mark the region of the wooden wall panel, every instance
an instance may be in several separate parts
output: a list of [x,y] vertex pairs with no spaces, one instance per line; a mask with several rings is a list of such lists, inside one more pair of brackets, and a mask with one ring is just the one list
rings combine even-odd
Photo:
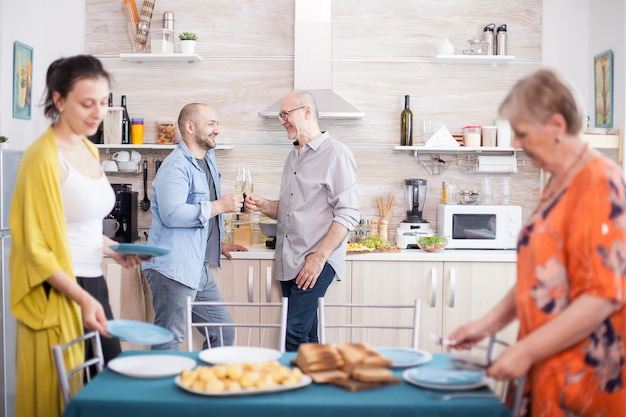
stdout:
[[[444,124],[452,133],[460,133],[462,127],[471,124],[492,125],[499,104],[515,81],[541,66],[542,0],[521,0],[517,2],[497,2],[490,0],[417,1],[413,0],[334,0],[332,4],[332,88],[366,114],[363,120],[320,120],[321,127],[350,146],[359,166],[359,197],[364,218],[378,216],[376,196],[395,193],[394,216],[389,230],[394,230],[403,217],[402,179],[416,177],[428,179],[428,195],[425,217],[433,223],[442,181],[450,181],[462,188],[480,189],[481,176],[454,164],[441,176],[431,176],[411,153],[393,150],[399,142],[399,116],[406,94],[410,95],[415,121],[431,119],[435,129]],[[155,138],[155,121],[161,119],[176,120],[180,107],[189,102],[198,101],[213,105],[221,119],[219,143],[235,145],[233,150],[218,151],[218,162],[223,174],[223,192],[233,192],[235,166],[244,164],[252,168],[256,181],[255,192],[274,199],[277,195],[283,161],[291,147],[277,119],[261,119],[257,114],[293,88],[293,54],[294,0],[243,0],[235,3],[224,0],[157,0],[152,25],[160,28],[163,11],[174,11],[176,31],[193,31],[199,34],[198,53],[204,58],[202,63],[130,63],[119,58],[119,53],[129,52],[131,48],[121,1],[87,0],[86,31],[86,52],[99,56],[114,77],[113,91],[117,105],[120,94],[127,94],[130,116],[146,118],[146,140]],[[468,39],[481,35],[483,26],[491,22],[509,25],[508,50],[517,59],[509,65],[495,67],[478,65],[437,65],[430,62],[441,39],[448,37],[460,54]],[[535,205],[539,189],[539,172],[528,160],[518,173],[512,175],[513,203],[522,205],[526,217]],[[142,198],[141,176],[111,175],[112,182],[131,182]],[[141,227],[150,227],[150,214],[139,213]],[[155,155],[147,152],[152,180]],[[496,185],[501,180],[494,174]]]

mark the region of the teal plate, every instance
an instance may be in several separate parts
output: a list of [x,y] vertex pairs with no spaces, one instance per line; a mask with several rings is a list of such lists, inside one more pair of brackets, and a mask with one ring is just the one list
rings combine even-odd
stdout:
[[112,335],[122,340],[134,343],[149,345],[156,345],[166,343],[174,339],[173,333],[167,329],[156,325],[139,321],[129,320],[108,320],[108,326],[105,330]]
[[118,244],[110,245],[110,248],[115,251],[124,255],[137,255],[142,258],[147,258],[161,256],[166,254],[170,252],[169,248],[140,244],[120,243],[122,244]]

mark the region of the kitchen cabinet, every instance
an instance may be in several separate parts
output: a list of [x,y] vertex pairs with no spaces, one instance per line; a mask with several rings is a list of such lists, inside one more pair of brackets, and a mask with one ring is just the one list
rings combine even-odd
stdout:
[[[455,329],[473,319],[481,317],[496,304],[500,301],[503,296],[514,286],[516,279],[516,263],[502,262],[445,262],[443,270],[443,335],[447,335]],[[516,340],[518,324],[516,322],[503,329],[498,335],[498,339],[511,344]],[[484,355],[484,351],[479,351],[475,354]],[[499,347],[496,351],[502,351]]]
[[[223,260],[221,269],[211,269],[224,299],[229,301],[244,302],[277,302],[281,300],[282,294],[280,283],[274,277],[274,260],[243,259]],[[341,281],[335,281],[330,285],[326,294],[326,299],[330,302],[346,302],[350,300],[351,276],[350,262],[347,262],[346,271],[342,274]],[[276,317],[269,317],[265,311],[262,312],[247,308],[232,313],[235,320],[252,323],[275,322],[279,313],[276,311]],[[272,343],[266,343],[265,340],[274,340],[278,337],[277,330],[265,330],[262,346],[275,347]],[[237,334],[237,340],[239,344],[248,344],[247,334]],[[194,348],[201,349],[202,341],[194,340]],[[261,335],[257,333],[253,336],[261,343]]]
[[[243,259],[233,260],[223,260],[219,269],[213,267],[211,271],[220,289],[222,296],[225,300],[237,302],[280,302],[282,294],[279,282],[274,279],[274,260]],[[278,330],[270,329],[261,330],[252,329],[249,334],[245,331],[237,333],[237,345],[257,345],[275,348],[275,341],[278,337]],[[240,322],[252,323],[277,322],[279,317],[279,312],[270,312],[262,311],[258,308],[245,308],[231,312],[235,321]],[[194,349],[201,349],[202,342],[194,333]],[[275,314],[275,317],[268,317],[267,314]],[[248,343],[249,336],[252,341]]]
[[[405,262],[383,261],[352,261],[352,303],[410,304],[417,298],[421,299],[420,333],[418,347],[431,352],[442,352],[441,347],[433,343],[428,336],[432,333],[445,336],[459,326],[473,319],[479,318],[501,299],[514,284],[516,267],[515,262]],[[498,337],[510,343],[514,342],[516,335],[516,325],[511,325]],[[400,340],[401,345],[407,345],[408,340]]]
[[[352,261],[352,303],[389,304],[412,304],[415,299],[421,299],[420,328],[418,343],[418,348],[432,352],[440,352],[440,347],[432,343],[429,337],[429,333],[441,334],[442,324],[442,278],[443,262],[405,262],[383,261]],[[407,347],[412,346],[408,332],[399,333],[397,345]],[[375,317],[381,313],[377,312],[368,317],[364,315],[363,319],[376,323],[389,323],[389,319]],[[403,317],[403,323],[408,318]]]

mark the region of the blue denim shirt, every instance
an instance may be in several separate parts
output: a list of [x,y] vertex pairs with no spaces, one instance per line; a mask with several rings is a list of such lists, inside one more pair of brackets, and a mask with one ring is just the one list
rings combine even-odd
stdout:
[[[152,201],[151,205],[152,219],[147,245],[163,246],[172,250],[167,254],[142,263],[142,269],[153,269],[175,281],[194,289],[198,288],[204,263],[212,206],[209,187],[205,173],[189,150],[185,143],[181,142],[163,162],[152,184]],[[219,172],[218,174],[214,150],[209,150],[205,156],[215,184],[218,200],[221,196]],[[217,223],[220,230],[220,238],[223,234],[221,213]],[[221,254],[221,246],[209,249]]]

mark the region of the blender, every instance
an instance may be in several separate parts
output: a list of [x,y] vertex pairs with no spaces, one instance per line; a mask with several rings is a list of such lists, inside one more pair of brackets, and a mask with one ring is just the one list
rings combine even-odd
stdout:
[[423,179],[414,178],[403,180],[403,184],[406,212],[406,219],[402,220],[399,227],[396,232],[396,242],[397,246],[403,249],[417,249],[417,239],[421,236],[430,236],[433,234],[428,221],[422,218],[422,215],[425,203],[427,188],[427,181]]

